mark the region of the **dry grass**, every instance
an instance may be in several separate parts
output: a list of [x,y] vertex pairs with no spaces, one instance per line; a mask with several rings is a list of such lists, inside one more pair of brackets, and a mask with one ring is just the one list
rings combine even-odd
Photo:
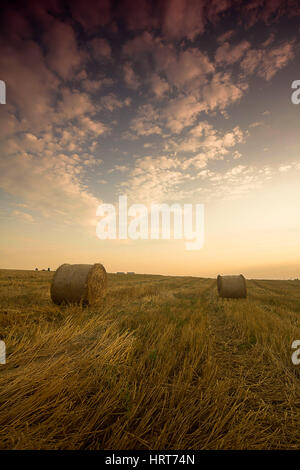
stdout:
[[0,275],[0,338],[5,340],[7,347],[7,364],[0,367],[0,448],[5,449],[286,449],[300,448],[300,399],[299,395],[300,367],[291,363],[291,342],[300,338],[300,281],[248,281],[248,298],[239,300],[218,299],[215,280],[205,279],[131,275],[108,275],[109,291],[104,308],[59,307],[50,302],[49,289],[52,273],[1,270]]

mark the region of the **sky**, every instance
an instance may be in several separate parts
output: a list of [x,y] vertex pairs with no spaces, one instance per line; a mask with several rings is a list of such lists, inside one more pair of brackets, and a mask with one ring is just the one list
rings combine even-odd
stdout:
[[[102,263],[108,272],[131,271],[142,273],[215,277],[219,274],[243,274],[249,278],[287,279],[300,277],[300,106],[292,102],[292,82],[300,79],[300,6],[297,0],[146,0],[28,1],[3,2],[0,32],[0,79],[6,84],[6,103],[0,106],[0,267],[13,269],[56,268],[63,263]],[[129,204],[143,204],[148,208],[155,203],[204,205],[204,245],[200,250],[187,251],[184,240],[134,240],[130,239],[100,240],[95,231],[100,218],[95,215],[99,204],[113,204],[118,210],[119,195],[126,195]]]

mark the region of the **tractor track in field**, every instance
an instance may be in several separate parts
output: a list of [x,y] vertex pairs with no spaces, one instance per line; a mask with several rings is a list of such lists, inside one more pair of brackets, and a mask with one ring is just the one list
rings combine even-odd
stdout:
[[280,296],[281,294],[277,292],[279,291],[275,289],[277,288],[272,288],[268,286],[262,285],[260,281],[256,280],[253,280],[251,281],[254,286],[260,290],[267,293],[267,294],[271,294],[276,296]]
[[239,352],[239,346],[241,342],[240,336],[232,323],[229,321],[223,308],[224,300],[218,299],[212,291],[208,299],[208,304],[207,315],[209,330],[212,340],[212,353],[218,364],[222,364],[220,372],[223,379],[224,379],[225,375],[232,377],[239,376],[242,369],[240,359],[243,358],[246,354]]
[[253,423],[259,423],[261,437],[269,430],[273,437],[266,448],[272,449],[299,448],[296,438],[294,442],[288,442],[285,437],[290,434],[290,428],[299,418],[294,408],[298,406],[299,399],[295,391],[291,392],[289,381],[285,375],[280,376],[273,368],[272,360],[260,346],[243,343],[240,333],[233,320],[227,313],[233,301],[219,299],[216,292],[212,291],[206,295],[206,308],[209,333],[211,338],[210,353],[217,365],[216,378],[217,382],[224,383],[224,391],[234,407],[241,408],[244,414],[251,413]]
[[279,291],[274,287],[262,285],[262,281],[252,280],[251,282],[255,290],[251,294],[251,300],[254,300],[261,305],[268,306],[274,310],[279,309],[285,308],[298,314],[300,311],[300,292],[299,294],[297,286],[292,285],[290,291]]

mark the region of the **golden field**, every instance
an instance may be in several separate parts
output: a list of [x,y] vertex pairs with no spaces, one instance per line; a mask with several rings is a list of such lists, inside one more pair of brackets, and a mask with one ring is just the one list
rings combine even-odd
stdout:
[[248,298],[238,300],[218,299],[215,280],[191,277],[172,277],[144,275],[108,275],[108,293],[102,308],[83,308],[79,306],[56,306],[51,302],[49,294],[52,272],[0,270],[0,339],[5,341],[7,349],[7,364],[0,366],[0,449],[150,449],[161,450],[188,449],[300,449],[300,366],[293,365],[291,358],[293,341],[300,338],[300,281],[273,281],[247,280]]

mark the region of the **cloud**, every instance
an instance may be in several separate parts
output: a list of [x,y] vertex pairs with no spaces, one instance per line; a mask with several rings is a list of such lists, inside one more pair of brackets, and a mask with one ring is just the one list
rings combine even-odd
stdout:
[[242,42],[236,45],[231,45],[227,42],[224,42],[217,50],[215,56],[215,61],[219,64],[232,64],[240,60],[251,46],[249,42],[244,39]]
[[281,165],[279,168],[279,172],[285,172],[291,169],[292,167],[292,165]]
[[125,62],[123,66],[124,80],[127,86],[133,89],[135,89],[139,88],[140,84],[140,82],[138,78],[133,69],[132,64],[128,63],[130,62]]
[[234,151],[233,154],[233,159],[236,160],[242,157],[242,154],[238,151]]
[[179,39],[186,37],[190,40],[194,40],[199,34],[203,33],[205,29],[204,1],[174,0],[165,0],[162,17],[162,27],[163,35],[170,40]]
[[150,86],[152,90],[152,91],[157,98],[161,98],[168,92],[170,88],[168,82],[164,79],[159,76],[159,74],[154,74],[150,77],[149,82]]
[[57,73],[62,79],[66,80],[71,78],[76,70],[81,66],[88,56],[78,49],[75,34],[73,29],[69,24],[56,20],[55,20],[47,31],[43,34],[43,41],[47,50],[46,57],[47,62],[51,69]]
[[107,25],[110,21],[112,17],[111,4],[110,0],[101,0],[100,2],[96,2],[93,0],[85,0],[84,2],[81,0],[69,0],[68,2],[73,18],[86,30],[90,32],[96,31],[99,27]]
[[185,87],[195,88],[199,83],[203,83],[208,75],[214,72],[214,67],[206,54],[197,48],[190,47],[184,50],[176,49],[172,43],[166,43],[158,36],[154,37],[152,33],[147,31],[133,39],[128,41],[123,47],[122,52],[125,57],[129,57],[144,68],[146,74],[150,74],[152,80],[163,81],[165,88],[167,84],[174,86],[181,90]]
[[113,169],[108,170],[108,173],[112,173],[116,171],[122,172],[123,173],[129,171],[129,167],[125,165],[115,165]]
[[217,42],[221,44],[229,40],[234,35],[235,31],[233,30],[229,30],[217,37]]
[[97,136],[104,134],[110,133],[110,128],[102,123],[98,120],[94,120],[92,119],[88,116],[81,116],[79,119],[79,123],[81,134],[83,138],[86,136],[86,132],[94,134]]
[[93,57],[98,60],[101,59],[112,59],[112,52],[111,47],[107,39],[101,38],[95,38],[89,42],[90,45],[92,49]]
[[294,42],[286,42],[278,46],[268,49],[250,49],[240,64],[245,75],[250,75],[254,74],[268,81],[269,80],[294,57],[294,53],[293,48]]
[[[9,159],[4,159],[0,160],[0,188],[25,202],[31,209],[39,212],[42,216],[53,219],[57,222],[85,225],[90,225],[95,215],[96,208],[99,202],[94,196],[90,194],[82,184],[80,180],[80,174],[81,172],[80,163],[77,158],[63,154],[48,156],[39,155],[38,158],[28,153],[23,152],[11,155]],[[17,173],[14,169],[18,168]]]
[[93,103],[90,97],[87,93],[76,90],[71,90],[70,88],[64,87],[61,91],[61,98],[57,104],[55,117],[57,122],[69,121],[77,117],[88,113],[92,113],[92,114],[96,111],[96,107]]
[[[185,159],[182,164],[183,168],[187,168],[194,166],[197,168],[204,168],[209,160],[223,159],[225,155],[228,155],[231,149],[237,145],[243,143],[245,139],[245,135],[238,125],[231,130],[226,132],[217,131],[213,126],[206,121],[204,121],[192,128],[186,136],[172,143],[172,149],[178,152],[192,153],[202,151],[193,157]],[[238,153],[234,153],[235,158]]]
[[176,196],[176,189],[180,182],[184,180],[182,173],[174,168],[179,163],[170,158],[166,157],[152,158],[150,155],[136,160],[134,169],[130,173],[128,179],[119,185],[119,192],[127,195],[130,201],[141,202],[145,204],[163,201],[169,198],[174,199]]
[[202,102],[198,101],[194,96],[191,95],[187,96],[183,96],[170,100],[162,112],[162,116],[166,121],[166,127],[171,130],[171,132],[178,134],[186,127],[191,126],[195,122],[197,117],[199,113],[205,109],[205,107]]
[[206,110],[212,110],[216,109],[223,110],[230,105],[234,103],[239,100],[247,90],[249,86],[246,82],[242,81],[234,82],[232,75],[228,72],[223,73],[218,72],[213,75],[212,80],[208,84],[203,87],[202,96],[204,105],[202,106]]
[[110,111],[114,111],[115,109],[124,107],[125,106],[130,106],[131,102],[131,100],[128,96],[124,101],[118,99],[116,95],[113,93],[111,93],[101,98],[101,103],[104,108]]
[[[169,156],[148,156],[137,158],[134,163],[134,167],[130,172],[127,179],[120,184],[119,191],[124,192],[135,201],[141,201],[145,203],[156,202],[161,202],[169,200],[178,200],[182,198],[193,197],[193,190],[185,187],[186,183],[200,179],[205,179],[215,183],[222,178],[222,173],[217,174],[209,170],[204,170],[207,166],[209,160],[223,159],[225,155],[231,154],[231,159],[239,158],[241,154],[233,148],[244,141],[245,136],[241,129],[237,126],[225,132],[217,131],[208,121],[197,123],[184,137],[174,140],[169,140],[166,146]],[[225,178],[230,183],[230,177],[234,179],[245,170],[243,165],[239,165],[232,168]],[[188,155],[192,152],[197,154],[192,157],[182,155],[185,151]]]
[[18,131],[20,127],[20,124],[18,120],[15,115],[15,109],[12,105],[6,104],[4,110],[2,105],[0,116],[0,138],[3,139],[8,137]]
[[130,57],[135,60],[140,59],[144,54],[149,53],[153,53],[155,45],[160,47],[162,44],[160,37],[155,37],[152,33],[148,31],[144,31],[142,34],[138,35],[132,39],[128,40],[122,47],[122,53],[124,57]]
[[241,3],[239,6],[242,16],[241,20],[245,23],[247,27],[250,27],[257,23],[261,21],[267,25],[269,25],[272,23],[276,23],[281,16],[292,16],[294,9],[294,14],[297,14],[298,7],[296,4],[292,5],[291,2],[283,0],[252,0],[246,3]]
[[116,14],[117,18],[120,19],[126,23],[128,29],[131,31],[145,30],[159,27],[159,16],[155,14],[154,10],[155,8],[154,2],[150,2],[146,0],[139,0],[138,2],[135,0],[122,0],[117,7]]
[[193,83],[192,88],[196,79],[203,82],[208,74],[212,74],[214,71],[214,67],[207,55],[196,48],[190,48],[186,50],[179,52],[178,55],[169,54],[168,60],[160,64],[161,69],[163,70],[170,82],[180,89],[186,85]]
[[[161,114],[161,118],[165,120],[167,128],[176,133],[180,133],[186,126],[192,125],[201,111],[207,112],[211,110],[218,109],[224,112],[226,107],[240,99],[248,88],[248,84],[236,78],[235,80],[230,72],[216,72],[215,66],[206,54],[197,48],[189,47],[184,50],[175,48],[173,44],[163,42],[161,38],[154,36],[147,31],[124,44],[122,52],[125,56],[129,56],[138,64],[151,72],[146,80],[150,86],[152,92],[160,99],[164,98],[166,93],[173,94],[173,98],[167,102]],[[250,46],[249,42],[245,41],[236,46],[223,45],[218,50],[216,65],[220,65],[227,61],[231,65],[243,56]],[[133,84],[137,87],[139,82],[135,80]]]
[[59,81],[55,74],[47,68],[41,47],[32,40],[25,40],[16,44],[2,44],[1,48],[0,61],[1,77],[7,84],[7,92],[9,95],[9,105],[17,108],[20,116],[20,127],[24,129],[32,126],[37,127],[43,127],[49,124],[49,121],[53,115],[53,103],[56,98]]
[[34,222],[34,219],[32,215],[28,213],[21,211],[16,210],[11,213],[12,217],[19,219],[25,222],[32,223]]
[[206,112],[217,109],[223,110],[233,103],[240,99],[249,86],[245,83],[233,83],[230,73],[218,73],[213,74],[213,78],[198,91],[199,97],[195,91],[193,94],[179,96],[170,100],[161,113],[162,118],[166,119],[166,126],[172,132],[177,134],[181,133],[183,129],[194,124],[200,112]]
[[161,128],[159,124],[159,115],[158,111],[154,109],[154,107],[150,104],[146,104],[141,106],[140,107],[136,117],[131,120],[130,126],[130,130],[134,132],[137,136],[147,136],[153,134],[161,134],[162,132]]
[[259,188],[263,187],[266,181],[272,177],[273,172],[271,168],[267,166],[260,168],[260,169],[255,166],[237,165],[224,172],[209,171],[202,175],[209,185],[210,185],[209,198],[220,198],[230,200],[232,200],[240,198]]
[[3,35],[6,39],[7,43],[14,43],[19,42],[21,38],[28,40],[28,39],[32,39],[32,35],[33,31],[29,21],[21,11],[18,11],[10,6],[2,12],[2,16],[1,29]]
[[82,81],[82,85],[85,91],[89,92],[90,93],[94,93],[98,91],[102,86],[103,85],[101,81],[99,80],[94,80],[86,79]]

